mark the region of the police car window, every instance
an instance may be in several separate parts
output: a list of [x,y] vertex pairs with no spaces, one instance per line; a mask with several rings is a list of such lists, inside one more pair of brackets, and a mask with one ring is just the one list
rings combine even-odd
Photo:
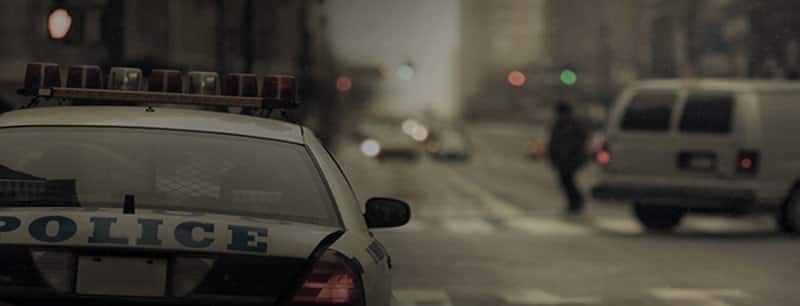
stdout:
[[692,133],[726,133],[730,132],[732,124],[733,97],[729,95],[690,95],[687,99],[680,122],[680,131]]
[[674,93],[639,93],[634,96],[628,105],[623,117],[621,126],[623,130],[654,131],[665,131],[669,129],[671,116],[677,95]]
[[300,145],[276,141],[233,136],[188,132],[118,128],[15,128],[0,130],[0,143],[4,143],[0,157],[0,206],[52,206],[117,207],[121,209],[126,194],[134,195],[137,209],[158,209],[254,216],[325,225],[339,225],[337,214],[318,171],[305,148]]

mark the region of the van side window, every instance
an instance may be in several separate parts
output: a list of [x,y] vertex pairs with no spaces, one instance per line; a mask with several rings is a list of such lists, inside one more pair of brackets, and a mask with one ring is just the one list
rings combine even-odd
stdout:
[[622,120],[621,127],[623,130],[644,131],[668,131],[670,124],[670,120],[677,95],[674,93],[640,93],[635,95],[627,107]]
[[680,122],[680,131],[690,133],[730,133],[732,125],[732,113],[734,105],[733,97],[729,95],[690,95],[687,99]]

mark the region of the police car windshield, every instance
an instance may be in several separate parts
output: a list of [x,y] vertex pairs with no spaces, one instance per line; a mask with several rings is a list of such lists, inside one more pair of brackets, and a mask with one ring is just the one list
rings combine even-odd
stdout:
[[94,127],[26,127],[0,129],[0,143],[3,143],[0,156],[0,206],[73,206],[122,208],[124,196],[128,194],[136,195],[136,209],[156,209],[215,213],[261,217],[326,225],[338,225],[338,217],[318,171],[304,146],[284,142],[216,134],[148,129]]

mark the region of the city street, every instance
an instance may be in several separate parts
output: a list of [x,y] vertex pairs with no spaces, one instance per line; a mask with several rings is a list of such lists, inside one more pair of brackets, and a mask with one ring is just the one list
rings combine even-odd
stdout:
[[[374,231],[392,255],[395,294],[401,305],[695,305],[703,306],[796,305],[800,302],[796,287],[800,280],[800,240],[776,233],[769,216],[752,216],[734,219],[691,215],[674,235],[662,236],[644,233],[631,217],[628,207],[615,203],[597,203],[591,200],[583,217],[562,216],[562,199],[554,178],[545,161],[530,160],[524,154],[532,126],[485,124],[472,124],[467,130],[474,147],[474,157],[466,162],[438,162],[425,157],[415,162],[401,161],[376,162],[361,155],[354,143],[341,143],[336,154],[362,201],[373,196],[397,197],[410,203],[414,216],[411,223],[402,228]],[[583,170],[580,180],[584,190],[596,179],[598,168],[591,166]]]

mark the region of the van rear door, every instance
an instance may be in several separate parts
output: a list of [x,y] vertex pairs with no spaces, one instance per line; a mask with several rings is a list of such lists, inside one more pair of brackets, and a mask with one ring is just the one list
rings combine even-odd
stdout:
[[690,91],[680,109],[680,114],[677,124],[679,138],[676,142],[674,165],[679,175],[683,177],[706,177],[729,178],[735,176],[736,166],[737,142],[734,123],[735,95],[729,92]]
[[680,95],[678,89],[648,89],[634,92],[628,102],[623,104],[619,119],[616,127],[610,127],[607,142],[612,158],[606,170],[627,175],[656,176],[668,176],[675,171],[673,164],[675,133],[672,132],[673,116]]

